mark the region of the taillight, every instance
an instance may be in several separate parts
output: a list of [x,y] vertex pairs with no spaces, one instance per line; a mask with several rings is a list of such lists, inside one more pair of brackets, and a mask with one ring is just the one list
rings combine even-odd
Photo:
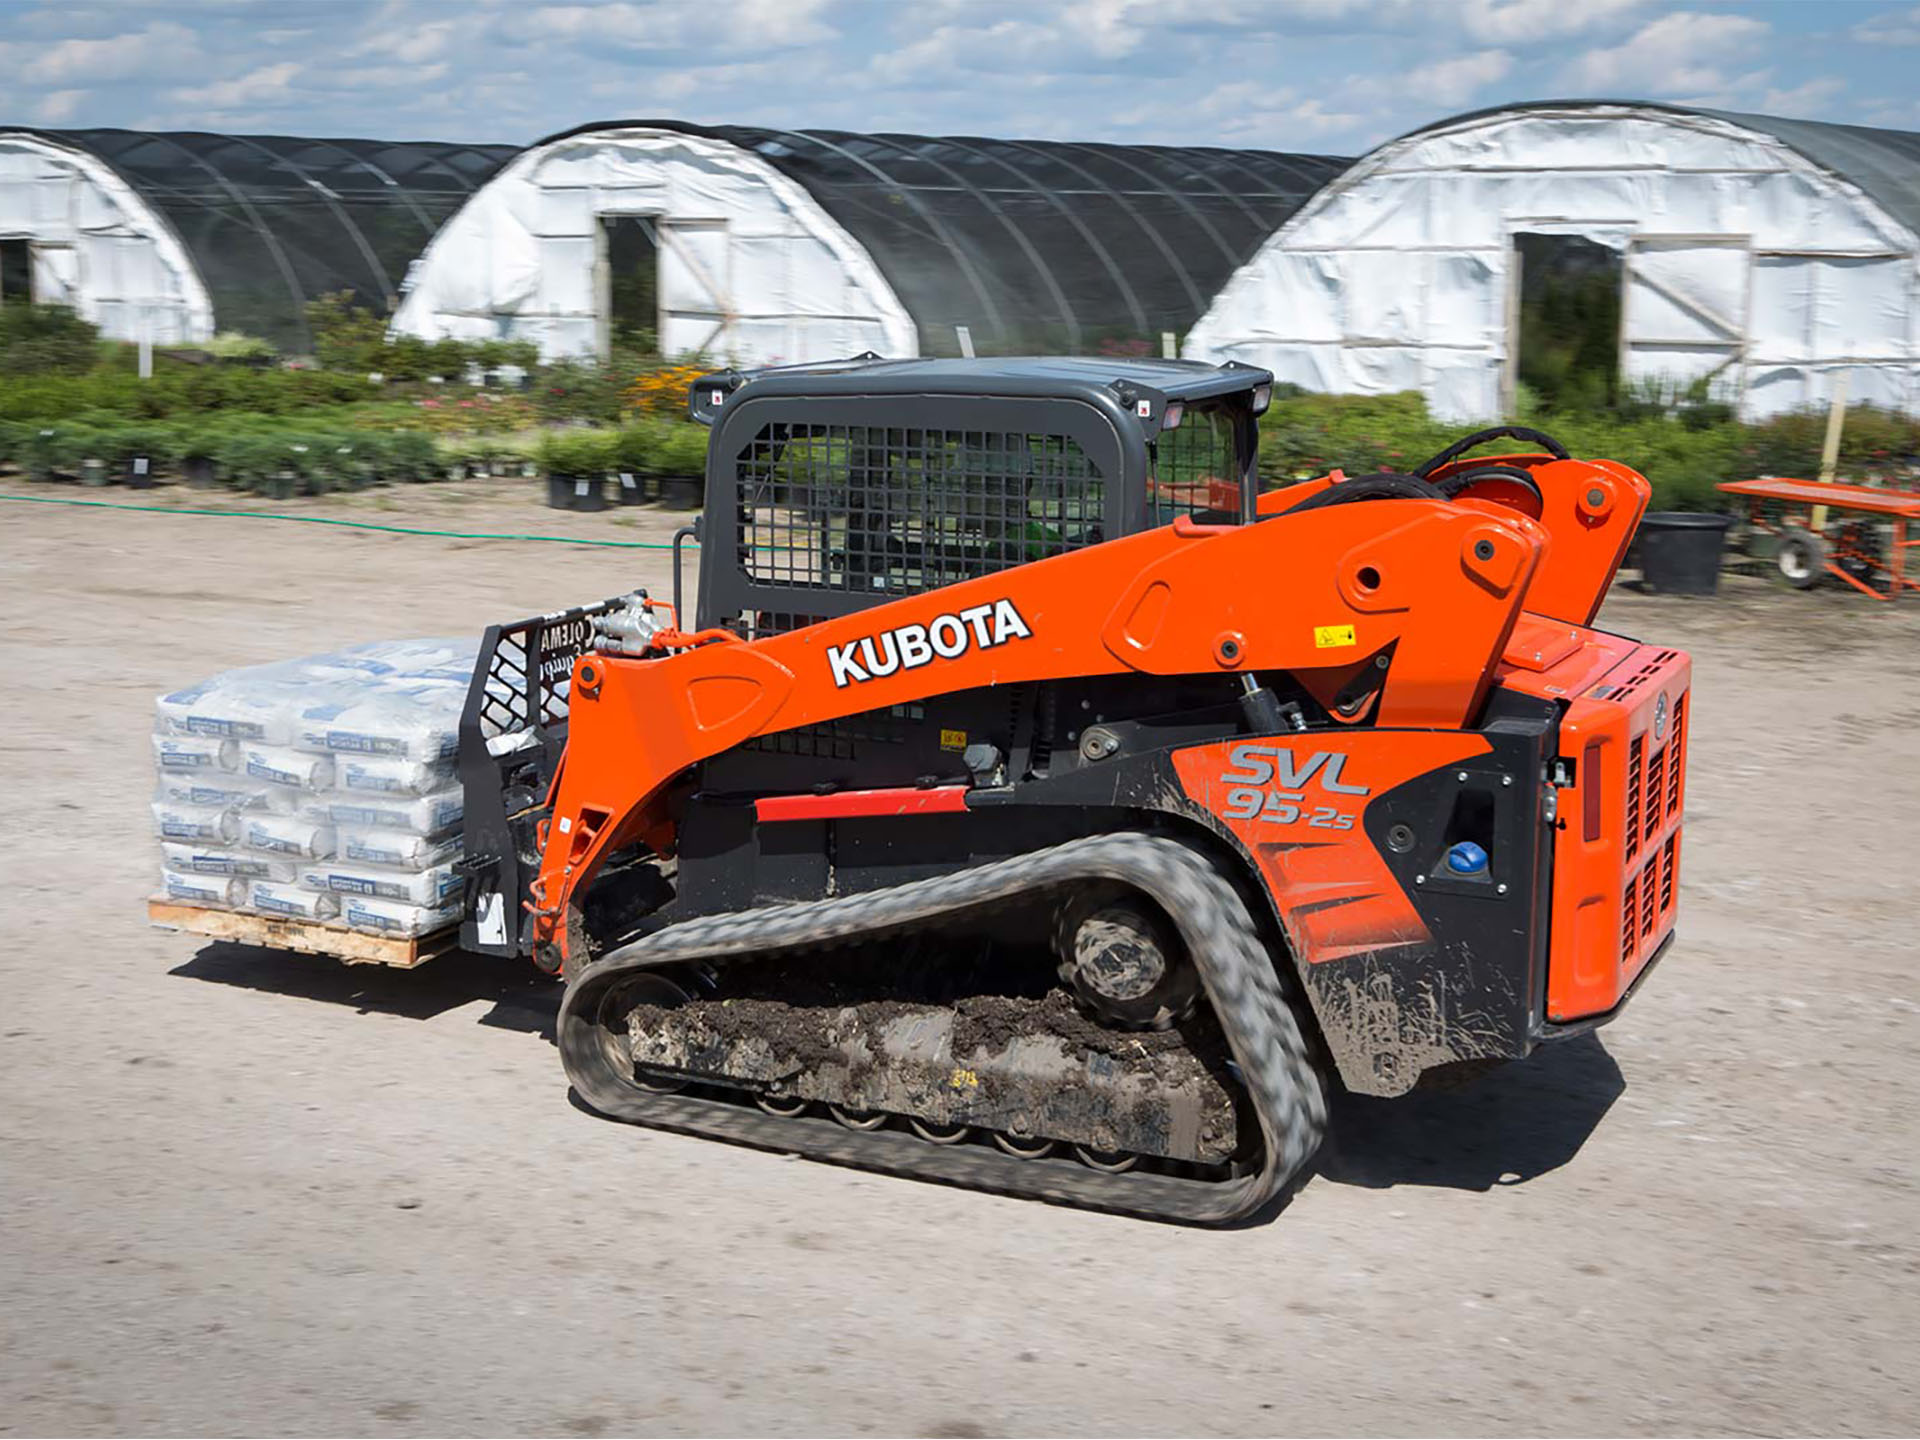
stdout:
[[1602,747],[1598,741],[1590,743],[1585,747],[1580,764],[1579,782],[1583,792],[1583,836],[1588,843],[1600,839],[1602,820],[1602,770],[1601,761]]

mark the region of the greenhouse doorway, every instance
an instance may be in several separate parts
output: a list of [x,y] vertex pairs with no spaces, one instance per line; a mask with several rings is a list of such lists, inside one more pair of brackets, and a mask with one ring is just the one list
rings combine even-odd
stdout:
[[1519,395],[1515,384],[1525,387],[1545,408],[1555,411],[1594,411],[1611,407],[1619,392],[1624,257],[1622,250],[1578,234],[1520,231],[1512,234],[1514,279],[1510,309],[1508,411],[1512,413]]
[[659,252],[655,217],[646,214],[601,214],[600,218],[600,257],[597,311],[602,323],[602,355],[609,354],[612,345],[635,348],[654,354],[659,352]]
[[32,300],[32,257],[31,242],[24,238],[0,238],[0,302],[17,301],[28,301]]

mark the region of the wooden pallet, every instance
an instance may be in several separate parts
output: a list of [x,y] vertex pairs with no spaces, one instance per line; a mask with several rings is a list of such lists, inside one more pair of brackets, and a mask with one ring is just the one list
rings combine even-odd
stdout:
[[457,926],[416,938],[378,936],[333,925],[228,911],[151,899],[148,908],[151,925],[243,944],[290,951],[328,955],[350,964],[375,964],[411,969],[457,946]]

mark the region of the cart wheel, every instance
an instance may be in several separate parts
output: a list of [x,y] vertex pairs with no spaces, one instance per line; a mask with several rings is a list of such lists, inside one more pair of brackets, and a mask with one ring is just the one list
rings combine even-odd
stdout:
[[1775,558],[1780,574],[1796,589],[1809,589],[1822,578],[1828,558],[1828,545],[1819,535],[1802,528],[1790,527],[1782,532]]

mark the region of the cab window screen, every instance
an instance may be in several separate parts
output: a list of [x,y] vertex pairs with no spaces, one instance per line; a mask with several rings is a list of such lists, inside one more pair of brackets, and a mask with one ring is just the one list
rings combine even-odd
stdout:
[[1056,434],[774,423],[764,427],[737,460],[741,570],[760,583],[856,593],[912,594],[1094,544],[1103,537],[1104,477],[1072,437]]
[[1149,448],[1151,468],[1147,490],[1147,524],[1164,525],[1185,514],[1202,523],[1237,524],[1242,516],[1241,475],[1236,439],[1236,416],[1226,408],[1189,408],[1177,428],[1161,431]]

